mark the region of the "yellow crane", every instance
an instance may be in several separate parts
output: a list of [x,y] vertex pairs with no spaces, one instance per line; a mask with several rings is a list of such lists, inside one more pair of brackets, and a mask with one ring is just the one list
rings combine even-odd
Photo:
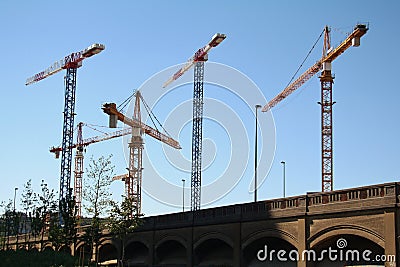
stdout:
[[110,128],[115,128],[118,120],[131,127],[131,139],[129,143],[130,154],[128,174],[120,175],[113,178],[113,180],[123,180],[125,183],[125,197],[132,198],[135,206],[136,215],[141,215],[141,200],[142,178],[142,162],[143,140],[142,135],[144,133],[176,149],[181,149],[180,143],[171,137],[144,123],[141,120],[140,101],[145,103],[140,91],[136,91],[135,96],[135,102],[134,113],[132,118],[127,117],[118,110],[115,103],[105,103],[102,108],[103,112],[109,115],[109,124]]
[[331,63],[343,53],[351,46],[358,47],[360,44],[360,39],[368,30],[368,26],[365,24],[357,24],[351,34],[336,48],[332,48],[330,44],[330,31],[328,27],[325,27],[324,34],[324,46],[322,58],[318,61],[301,75],[293,82],[286,87],[283,91],[276,96],[267,104],[263,107],[262,111],[266,112],[272,108],[300,87],[318,72],[322,70],[320,78],[321,86],[321,102],[318,103],[321,105],[321,142],[322,150],[321,154],[322,160],[322,191],[333,191],[333,140],[332,135],[333,131],[332,116],[332,107],[334,103],[332,100],[332,86],[334,77],[332,76],[331,69]]

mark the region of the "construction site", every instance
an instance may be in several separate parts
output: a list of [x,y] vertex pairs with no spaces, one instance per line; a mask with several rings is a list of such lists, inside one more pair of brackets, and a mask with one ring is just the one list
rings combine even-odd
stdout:
[[[395,176],[398,144],[391,142],[397,128],[383,129],[386,116],[369,114],[375,109],[393,108],[396,97],[379,93],[374,76],[367,70],[375,67],[371,45],[376,29],[368,22],[357,22],[344,32],[320,20],[312,32],[283,32],[273,37],[283,42],[266,51],[252,51],[252,43],[264,43],[267,50],[273,36],[260,37],[253,32],[248,35],[220,23],[223,31],[200,36],[193,38],[194,33],[170,38],[157,31],[164,39],[154,42],[141,38],[140,44],[119,43],[94,39],[81,50],[73,50],[60,55],[46,42],[42,57],[25,59],[24,73],[28,73],[23,90],[29,92],[28,98],[44,100],[25,108],[24,135],[28,137],[19,169],[4,161],[14,169],[16,175],[24,175],[24,181],[9,179],[2,187],[11,195],[8,202],[2,200],[4,211],[0,221],[1,245],[2,259],[8,265],[17,260],[9,251],[25,251],[32,259],[43,252],[67,255],[67,260],[52,256],[53,263],[42,262],[43,266],[387,266],[400,266],[397,259],[400,254],[400,182]],[[133,50],[140,60],[144,49],[154,54],[151,61],[138,63],[126,58]],[[241,37],[246,46],[239,48],[234,45]],[[3,111],[6,116],[17,118],[17,112]],[[241,8],[235,6],[233,13],[239,16]],[[171,48],[158,49],[170,41]],[[234,61],[242,68],[230,67]],[[126,69],[131,64],[143,67]],[[387,102],[381,106],[367,103]],[[298,35],[303,39],[298,49]],[[266,89],[278,85],[280,90]],[[289,69],[282,64],[292,62]],[[124,59],[130,63],[119,66]],[[258,14],[256,4],[251,9]],[[41,179],[40,190],[35,189]]]

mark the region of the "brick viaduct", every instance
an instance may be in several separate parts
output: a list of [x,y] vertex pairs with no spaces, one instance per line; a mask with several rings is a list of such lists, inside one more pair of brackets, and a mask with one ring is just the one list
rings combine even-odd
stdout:
[[[400,215],[399,211],[400,195],[400,183],[388,183],[322,193],[309,193],[299,196],[226,206],[202,210],[195,212],[184,212],[150,217],[146,217],[143,225],[128,237],[125,247],[127,266],[303,266],[354,266],[359,265],[400,266],[394,262],[394,257],[400,255]],[[113,264],[121,252],[121,241],[105,234],[101,241],[98,254],[100,262]],[[82,253],[89,246],[79,241],[75,246],[69,249],[74,254]],[[385,262],[376,261],[385,257],[389,260]],[[51,247],[51,243],[44,246]]]

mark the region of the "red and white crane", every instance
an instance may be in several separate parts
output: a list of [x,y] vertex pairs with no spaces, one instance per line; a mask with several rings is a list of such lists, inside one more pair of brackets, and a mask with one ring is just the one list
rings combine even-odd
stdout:
[[43,71],[38,73],[27,79],[25,85],[29,85],[46,78],[66,68],[67,72],[65,78],[65,90],[64,115],[62,139],[61,164],[60,184],[59,191],[59,213],[60,225],[62,222],[62,212],[69,212],[61,210],[63,206],[69,207],[67,205],[63,205],[70,200],[70,187],[71,173],[72,153],[75,103],[76,81],[77,69],[82,66],[82,62],[83,60],[99,53],[106,48],[101,44],[96,43],[81,51],[72,53],[57,61]]
[[[70,147],[72,149],[76,148],[75,160],[74,177],[74,193],[76,212],[76,217],[80,219],[82,212],[82,186],[84,159],[84,148],[92,144],[131,134],[133,129],[129,128],[124,129],[98,136],[83,139],[83,127],[87,124],[80,122],[77,127],[77,142]],[[59,158],[60,152],[62,151],[62,147],[60,146],[58,147],[51,147],[50,152],[55,154],[55,158]]]
[[321,102],[318,103],[321,105],[321,146],[322,168],[322,192],[333,190],[333,127],[332,118],[333,110],[332,91],[333,77],[331,73],[331,63],[343,53],[351,46],[358,47],[360,44],[360,38],[369,30],[366,24],[357,24],[352,33],[336,48],[331,47],[330,40],[330,32],[328,27],[325,27],[324,45],[322,58],[318,61],[301,75],[293,82],[287,86],[284,90],[272,99],[268,104],[263,107],[262,111],[265,112],[275,106],[301,86],[312,77],[321,70],[322,70],[320,78],[321,86]]
[[226,34],[216,33],[208,44],[198,50],[188,61],[185,65],[163,84],[164,88],[181,76],[193,66],[194,66],[194,83],[193,106],[193,116],[192,139],[192,158],[191,181],[191,210],[199,210],[201,205],[201,169],[202,147],[202,131],[203,109],[203,92],[204,70],[204,62],[208,60],[208,52],[213,48],[217,46],[226,38]]

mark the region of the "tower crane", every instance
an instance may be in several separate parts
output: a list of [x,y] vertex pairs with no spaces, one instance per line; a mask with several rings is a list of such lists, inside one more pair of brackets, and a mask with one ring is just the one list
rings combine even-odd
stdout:
[[[59,211],[62,211],[62,201],[68,202],[70,198],[71,162],[72,162],[72,150],[74,121],[75,99],[77,69],[82,66],[82,62],[83,60],[99,53],[106,48],[101,44],[96,43],[81,51],[72,53],[69,55],[54,63],[44,71],[38,73],[27,79],[25,85],[29,85],[46,78],[66,68],[67,72],[65,78],[65,93],[63,129],[61,159],[61,169],[59,193]],[[62,221],[62,212],[59,213],[60,225]]]
[[[131,128],[128,128],[110,133],[102,135],[84,139],[82,138],[83,132],[83,126],[87,124],[80,122],[77,126],[77,142],[70,147],[72,149],[76,148],[75,160],[74,177],[74,195],[76,207],[76,217],[79,218],[81,217],[82,201],[82,184],[84,160],[84,148],[92,144],[131,134]],[[57,147],[50,147],[50,152],[55,154],[55,158],[59,158],[60,153],[63,149],[61,146]]]
[[268,104],[263,107],[262,111],[265,112],[271,109],[301,86],[318,72],[322,70],[320,77],[321,87],[321,102],[318,103],[321,105],[321,139],[322,175],[322,192],[325,192],[333,190],[333,140],[332,135],[333,131],[332,116],[333,109],[332,92],[333,77],[331,71],[331,63],[351,46],[358,47],[360,44],[360,38],[369,30],[366,24],[357,24],[352,33],[348,35],[346,39],[336,48],[331,47],[330,42],[330,31],[328,27],[325,26],[324,33],[323,57],[301,75],[293,82],[287,86],[284,90],[272,99]]
[[118,120],[130,127],[132,135],[129,144],[129,148],[130,152],[128,174],[114,177],[113,180],[123,180],[125,183],[125,197],[133,199],[136,215],[141,215],[141,200],[142,178],[142,163],[143,139],[142,135],[144,133],[176,149],[181,149],[179,142],[167,135],[162,133],[141,121],[140,101],[145,102],[141,95],[140,91],[136,91],[135,96],[135,102],[134,113],[132,119],[126,116],[118,110],[115,103],[105,103],[102,108],[103,112],[109,115],[109,128],[115,128]]
[[180,77],[194,65],[194,82],[193,105],[193,115],[192,138],[192,157],[191,180],[191,211],[199,210],[201,205],[201,178],[202,144],[202,131],[203,109],[203,92],[204,70],[204,62],[208,60],[208,52],[213,48],[217,46],[226,38],[225,34],[216,33],[208,44],[201,48],[189,59],[185,65],[163,84],[164,88]]

